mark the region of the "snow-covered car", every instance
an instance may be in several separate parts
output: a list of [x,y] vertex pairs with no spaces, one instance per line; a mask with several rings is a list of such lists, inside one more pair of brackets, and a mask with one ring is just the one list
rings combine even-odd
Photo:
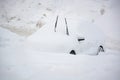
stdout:
[[[83,27],[81,31],[79,29],[80,27],[77,29],[79,33],[76,35],[75,35],[71,33],[72,31],[69,27],[67,21],[65,17],[63,20],[64,23],[60,22],[60,26],[57,26],[59,21],[61,21],[57,19],[59,18],[57,16],[56,23],[54,20],[49,22],[49,24],[47,24],[41,28],[36,32],[29,37],[27,39],[26,44],[27,42],[27,47],[29,47],[29,49],[34,49],[35,51],[46,52],[58,53],[62,53],[75,54],[73,55],[80,54],[88,54],[97,55],[100,51],[104,52],[104,48],[103,44],[104,46],[103,38],[100,38],[99,32],[96,33],[95,27],[94,29],[93,27],[92,32],[95,32],[94,35],[89,33],[91,33],[91,32],[89,28],[85,28],[87,27],[91,27],[91,25],[86,26],[82,25]],[[58,28],[57,27],[61,27],[61,33],[59,30],[55,30]],[[84,28],[87,29],[88,32],[86,33],[86,31],[85,32]],[[62,31],[63,23],[65,28],[64,27]],[[82,34],[83,34],[83,36],[79,36]],[[86,22],[85,24],[87,24]],[[88,34],[86,35],[84,34]],[[93,39],[92,37],[93,35]]]

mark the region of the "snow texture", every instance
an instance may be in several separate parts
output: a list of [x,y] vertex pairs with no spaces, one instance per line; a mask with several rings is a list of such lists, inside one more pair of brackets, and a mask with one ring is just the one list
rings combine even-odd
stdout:
[[[120,63],[120,37],[119,39],[120,31],[120,25],[119,21],[120,17],[119,5],[120,1],[118,0],[10,0],[0,0],[0,80],[107,80],[120,80],[120,67],[119,69]],[[102,52],[98,55],[87,55],[90,54],[94,54],[94,50],[101,44],[105,46],[105,52]],[[70,35],[66,35],[66,27],[64,19],[66,18]],[[54,32],[55,21],[57,16],[59,16],[58,23],[56,30],[56,32]],[[77,55],[72,55],[68,53],[73,49],[77,50]],[[78,42],[77,39],[81,37],[85,37],[85,42]]]

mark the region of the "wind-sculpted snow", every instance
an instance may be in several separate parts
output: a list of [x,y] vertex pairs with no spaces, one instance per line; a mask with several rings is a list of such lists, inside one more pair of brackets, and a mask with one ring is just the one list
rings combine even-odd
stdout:
[[[64,53],[60,54],[54,53],[56,54],[45,52],[47,53],[37,51],[33,49],[29,49],[29,51],[26,51],[25,49],[26,47],[21,43],[24,43],[25,38],[23,38],[9,31],[2,28],[0,28],[0,37],[0,45],[2,44],[4,46],[0,46],[0,76],[0,80],[38,80],[58,80],[60,79],[65,80],[69,79],[70,80],[81,80],[79,79],[86,80],[90,80],[88,79],[95,80],[107,80],[105,79],[114,80],[118,80],[120,79],[119,75],[120,71],[119,67],[120,65],[119,60],[120,62],[120,57],[119,52],[114,51],[112,50],[108,50],[104,53],[101,54],[97,56],[83,55],[78,55],[74,56],[69,54]],[[57,35],[56,38],[58,37]]]
[[[119,46],[120,42],[119,37],[120,33],[119,24],[120,19],[119,13],[120,15],[119,8],[119,0],[0,0],[0,80],[120,80],[120,67],[119,69],[120,63],[120,48]],[[88,55],[88,54],[93,54],[93,49],[94,51],[98,44],[104,43],[105,38],[105,48],[106,46],[105,52],[100,52],[99,55]],[[76,48],[79,53],[80,54],[74,55],[69,54],[69,50],[71,50]],[[55,20],[57,16],[59,16],[58,25],[55,33],[54,30],[55,24]],[[66,35],[65,24],[65,17],[68,25],[69,34],[71,35]],[[76,40],[81,37],[85,39],[85,43],[79,42]],[[79,45],[87,45],[83,47]],[[96,44],[90,44],[94,42]],[[79,55],[83,53],[84,55]],[[94,48],[90,46],[96,47]],[[57,50],[54,52],[52,51]]]
[[[13,47],[20,44],[20,41],[23,41],[24,38],[19,36],[16,34],[9,31],[5,29],[0,27],[0,44],[1,48],[3,48],[9,46]],[[1,50],[0,49],[0,51],[1,51]]]
[[[101,30],[100,30],[92,23],[85,22],[79,21],[81,22],[77,21],[69,20],[69,18],[66,18],[68,23],[68,30],[70,34],[68,35],[66,34],[65,21],[64,23],[65,16],[61,15],[59,15],[57,26],[56,28],[56,32],[54,32],[55,20],[53,16],[48,23],[36,32],[27,38],[26,43],[26,47],[40,51],[59,53],[64,53],[68,54],[71,50],[75,50],[77,53],[78,54],[97,54],[97,51],[100,45],[104,46],[105,40],[104,36]],[[82,37],[86,40],[79,42],[76,40],[79,38]],[[72,28],[76,28],[76,30],[74,29]]]

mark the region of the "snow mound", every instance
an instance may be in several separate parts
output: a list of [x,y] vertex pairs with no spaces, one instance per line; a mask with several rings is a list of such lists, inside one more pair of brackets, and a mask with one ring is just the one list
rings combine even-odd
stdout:
[[9,31],[5,29],[0,27],[0,35],[1,33],[0,38],[0,48],[7,46],[14,46],[19,44],[19,41],[20,43],[23,39],[23,38],[14,33]]
[[[68,20],[70,19],[63,16],[65,15],[59,15],[57,27],[56,28],[56,32],[54,32],[55,22],[56,17],[55,16],[50,19],[49,23],[44,26],[37,31],[37,32],[33,34],[29,37],[28,37],[26,41],[28,48],[33,49],[37,50],[35,51],[40,51],[40,52],[44,51],[49,52],[53,52],[58,53],[56,52],[63,53],[68,53],[72,50],[74,50],[78,53],[85,52],[85,51],[87,52],[86,54],[90,53],[91,54],[96,54],[99,46],[101,45],[104,46],[104,36],[102,32],[103,31],[100,31],[93,23],[83,22],[85,21],[80,21]],[[65,17],[67,19],[68,23],[68,30],[70,33],[69,37],[66,33]],[[81,37],[84,37],[85,39],[85,41],[79,43],[77,40],[77,39]]]
[[36,50],[43,51],[52,52],[54,51],[60,53],[62,52],[63,53],[67,51],[67,53],[71,51],[69,50],[72,50],[76,44],[77,38],[75,41],[74,38],[63,33],[59,32],[54,32],[54,25],[52,24],[54,24],[52,21],[51,23],[44,26],[35,33],[29,37],[28,37],[26,41],[28,47],[29,45],[29,48],[34,49],[38,49]]

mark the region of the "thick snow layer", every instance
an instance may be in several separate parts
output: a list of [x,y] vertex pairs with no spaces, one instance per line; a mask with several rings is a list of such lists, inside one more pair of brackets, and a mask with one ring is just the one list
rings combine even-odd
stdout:
[[[77,56],[66,54],[52,54],[46,53],[46,54],[39,52],[33,52],[31,49],[29,53],[25,53],[18,50],[17,52],[9,50],[8,50],[9,52],[6,51],[6,49],[4,49],[4,52],[0,53],[0,79],[3,80],[41,80],[62,80],[81,80],[79,79],[86,80],[107,80],[105,79],[114,80],[119,80],[120,76],[119,78],[120,68],[119,70],[120,62],[119,64],[120,59],[120,55],[115,55],[116,52],[112,51],[113,52],[109,51],[109,54],[107,53],[98,56],[80,55],[75,55]],[[106,54],[108,55],[105,55]]]
[[[57,16],[53,16],[48,23],[49,24],[47,24],[41,28],[36,32],[27,38],[26,43],[26,47],[30,47],[29,48],[41,51],[45,51],[47,52],[51,51],[56,53],[57,52],[61,53],[62,52],[68,53],[72,50],[74,50],[77,52],[75,53],[82,54],[82,53],[89,54],[97,54],[97,51],[100,45],[101,47],[101,44],[104,48],[105,38],[103,32],[92,23],[86,21],[86,23],[84,20],[80,21],[78,20],[77,22],[75,19],[75,21],[68,18],[70,16],[66,17],[65,16],[61,14],[60,16],[59,14],[58,21],[56,29],[56,32],[54,32],[55,22],[57,20],[55,20]],[[69,37],[66,33],[66,29],[65,18],[66,18],[68,25]],[[79,42],[76,40],[79,38],[82,37],[86,40]]]
[[[18,41],[17,42],[17,43],[21,43],[24,42],[24,38],[22,38],[19,36],[7,30],[0,28],[0,33],[4,35],[0,35],[0,39],[2,40],[2,44],[3,43],[7,42],[7,44],[11,44],[9,45],[4,46],[0,46],[0,80],[41,80],[81,80],[79,79],[86,80],[107,80],[105,79],[114,80],[119,80],[120,78],[119,76],[120,72],[120,68],[119,70],[120,62],[119,64],[120,58],[119,52],[108,50],[104,53],[100,53],[102,54],[97,56],[83,55],[78,55],[62,54],[56,54],[44,53],[30,49],[29,48],[29,52],[24,51],[24,46],[22,45],[17,45],[12,42]],[[9,46],[11,45],[15,45],[13,47],[11,46]],[[4,39],[9,39],[7,40],[3,40]],[[21,39],[23,40],[18,40]]]
[[9,31],[5,29],[0,27],[0,46],[2,47],[13,46],[14,48],[15,45],[19,45],[20,43],[18,42],[23,41],[24,38],[19,36],[16,34]]
[[[76,55],[64,54],[57,54],[45,53],[41,52],[31,49],[28,50],[30,51],[25,51],[25,47],[21,44],[24,43],[24,38],[23,38],[9,31],[2,28],[0,28],[0,33],[4,35],[0,35],[1,43],[0,44],[2,44],[5,46],[0,46],[0,80],[42,80],[81,80],[79,79],[86,80],[107,80],[105,79],[114,80],[119,80],[120,78],[119,76],[120,72],[120,68],[119,70],[120,62],[119,64],[120,58],[119,52],[108,50],[104,53],[101,53],[101,54],[97,56],[83,55]],[[3,44],[6,43],[7,45]],[[15,44],[13,43],[16,42]]]
[[[14,31],[18,34],[22,35],[22,36],[26,35],[26,36],[30,35],[34,32],[39,28],[48,23],[49,17],[54,17],[59,14],[61,14],[65,15],[68,19],[68,20],[72,20],[71,19],[76,21],[76,18],[80,17],[80,21],[84,19],[90,22],[92,22],[100,28],[105,35],[107,35],[106,40],[107,44],[110,44],[109,39],[113,38],[112,39],[113,41],[111,42],[115,42],[119,43],[120,42],[119,37],[120,32],[119,25],[120,25],[119,22],[120,17],[119,14],[120,13],[119,8],[119,0],[80,0],[33,0],[17,0],[19,1],[14,0],[8,1],[10,0],[4,0],[0,1],[0,21],[0,23],[1,26],[13,31]],[[120,45],[112,43],[110,47],[117,45],[117,49],[119,46]],[[76,28],[72,28],[73,31],[77,29]],[[13,30],[13,28],[17,29],[17,31],[15,30]],[[63,28],[58,28],[61,29]],[[76,33],[71,33],[74,34]],[[110,45],[105,45],[108,46]]]
[[[115,51],[120,49],[119,48],[119,0],[10,0],[0,0],[0,75],[0,80],[107,80],[105,79],[112,80],[119,80],[120,78],[119,73],[120,75],[120,51]],[[26,45],[23,44],[27,44],[29,45],[29,41],[31,42],[31,40],[35,42],[37,42],[38,48],[40,47],[45,47],[43,46],[39,46],[38,42],[42,44],[43,43],[39,41],[44,41],[49,42],[47,43],[54,42],[56,46],[58,43],[62,44],[65,42],[61,38],[68,40],[65,35],[64,26],[64,22],[63,17],[64,16],[60,17],[60,21],[59,25],[57,29],[57,33],[53,32],[54,28],[54,24],[49,22],[49,21],[54,22],[58,14],[63,15],[65,16],[68,22],[69,31],[72,38],[73,39],[79,36],[85,37],[89,40],[90,39],[94,39],[96,42],[96,39],[102,41],[104,37],[104,34],[108,36],[108,39],[106,36],[107,48],[105,52],[105,53],[100,52],[100,54],[96,56],[86,55],[72,55],[64,53],[59,54],[50,52],[40,52],[39,49],[38,50],[34,50],[34,46],[30,46],[28,47],[32,47],[26,49]],[[35,30],[37,29],[39,28],[42,30],[39,30],[27,39],[30,39],[26,43],[26,38],[17,35],[18,33],[20,28],[20,32],[24,35],[28,34],[31,29]],[[67,46],[71,47],[71,43],[69,45],[67,40]],[[62,45],[60,49],[66,49]],[[82,23],[83,20],[87,21],[89,22]],[[87,47],[90,47],[91,45],[87,43]],[[69,42],[74,42],[71,38]],[[51,44],[51,48],[56,47]],[[9,31],[11,29],[15,31],[11,32]],[[43,33],[45,36],[40,37]],[[1,28],[2,27],[7,28],[5,29]],[[87,26],[88,30],[85,30]],[[55,37],[56,39],[58,41],[55,41]],[[13,33],[14,32],[16,32],[17,34]],[[95,27],[98,26],[99,28]],[[26,30],[27,28],[28,32]],[[70,27],[73,26],[75,27]],[[24,30],[26,31],[21,31]],[[25,32],[27,33],[22,33]],[[89,34],[90,36],[87,35]],[[53,37],[54,34],[54,39]]]

